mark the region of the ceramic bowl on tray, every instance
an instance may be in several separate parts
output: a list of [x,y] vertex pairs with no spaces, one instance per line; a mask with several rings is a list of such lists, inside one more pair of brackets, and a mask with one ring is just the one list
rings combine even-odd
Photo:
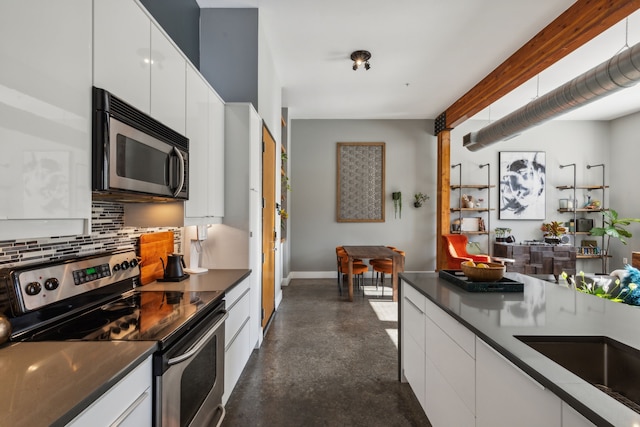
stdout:
[[461,263],[461,268],[466,277],[471,281],[482,282],[491,282],[500,280],[504,276],[505,266],[501,264],[488,262],[486,263],[477,263],[486,265],[486,267],[481,267],[468,265],[466,261]]

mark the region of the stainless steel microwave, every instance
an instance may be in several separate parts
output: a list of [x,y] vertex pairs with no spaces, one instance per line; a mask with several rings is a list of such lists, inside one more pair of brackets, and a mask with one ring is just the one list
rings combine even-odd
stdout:
[[188,199],[189,150],[189,139],[135,108],[103,89],[93,87],[93,125],[92,182],[93,198],[127,202],[136,201],[171,201]]

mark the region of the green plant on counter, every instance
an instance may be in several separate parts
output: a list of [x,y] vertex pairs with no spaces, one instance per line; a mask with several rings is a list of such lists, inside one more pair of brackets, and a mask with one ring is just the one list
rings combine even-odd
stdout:
[[599,283],[597,278],[590,282],[585,279],[585,273],[581,270],[578,275],[580,278],[579,282],[575,279],[567,275],[567,272],[562,272],[561,277],[572,287],[577,291],[613,301],[626,303],[632,305],[636,305],[631,301],[627,301],[628,297],[633,294],[638,287],[638,285],[634,283],[630,283],[627,285],[621,285],[621,280],[617,278],[613,282],[614,286],[611,288],[611,281],[608,281],[603,284]]

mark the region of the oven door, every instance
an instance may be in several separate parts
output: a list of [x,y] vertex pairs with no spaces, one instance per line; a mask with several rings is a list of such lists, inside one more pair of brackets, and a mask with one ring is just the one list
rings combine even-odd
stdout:
[[140,131],[110,116],[109,123],[109,189],[127,190],[160,196],[182,198],[186,198],[186,181],[188,153],[187,153],[148,134]]
[[220,310],[211,319],[204,320],[163,353],[157,356],[155,369],[156,375],[154,425],[166,427],[207,426],[220,426],[225,414],[222,398],[224,387],[224,348],[225,344],[224,323],[229,314],[224,310]]

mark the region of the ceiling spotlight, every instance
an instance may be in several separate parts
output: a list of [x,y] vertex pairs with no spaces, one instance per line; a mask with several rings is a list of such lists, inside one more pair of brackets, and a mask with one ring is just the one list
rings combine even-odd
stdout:
[[363,64],[366,71],[370,69],[369,59],[371,58],[371,52],[364,50],[359,50],[353,52],[350,57],[353,62],[354,60],[352,69],[355,71]]

